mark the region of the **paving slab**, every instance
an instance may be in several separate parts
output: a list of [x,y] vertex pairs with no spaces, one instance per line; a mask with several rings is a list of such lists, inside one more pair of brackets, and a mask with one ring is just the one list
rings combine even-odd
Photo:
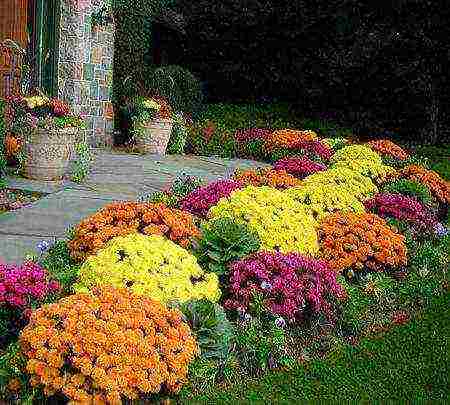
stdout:
[[168,187],[177,175],[183,174],[201,177],[207,181],[229,177],[237,167],[244,168],[263,167],[268,165],[259,162],[237,159],[221,159],[216,157],[139,155],[116,153],[110,151],[94,150],[94,158],[89,175],[81,185],[68,180],[57,182],[42,182],[25,179],[12,175],[7,177],[11,188],[42,192],[49,194],[27,207],[0,215],[0,260],[19,264],[29,252],[34,251],[36,245],[42,240],[65,239],[67,230],[112,201],[133,201]]

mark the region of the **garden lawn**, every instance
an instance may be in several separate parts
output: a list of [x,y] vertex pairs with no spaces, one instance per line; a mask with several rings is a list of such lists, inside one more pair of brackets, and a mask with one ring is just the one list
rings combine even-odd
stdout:
[[357,347],[346,346],[336,351],[323,360],[313,362],[307,366],[298,366],[295,370],[287,372],[272,372],[258,379],[236,378],[236,384],[228,387],[221,386],[209,392],[193,397],[188,394],[188,390],[183,391],[183,401],[218,403],[225,402],[234,403],[242,401],[280,403],[304,400],[330,400],[339,401],[386,400],[417,401],[428,400],[448,402],[450,394],[449,378],[450,374],[450,350],[449,346],[450,322],[448,311],[450,304],[450,292],[435,299],[423,313],[421,318],[395,328],[379,338],[364,339]]

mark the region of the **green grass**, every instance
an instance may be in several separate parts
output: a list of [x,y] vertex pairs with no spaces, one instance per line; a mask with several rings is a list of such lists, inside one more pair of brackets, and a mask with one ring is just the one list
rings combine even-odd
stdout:
[[450,301],[450,293],[436,298],[420,317],[403,326],[394,328],[379,339],[365,339],[357,347],[343,346],[323,360],[313,362],[306,368],[300,366],[288,373],[273,372],[259,378],[250,380],[246,377],[236,378],[236,383],[227,387],[215,387],[211,391],[195,397],[189,397],[186,390],[181,401],[185,403],[240,403],[250,401],[254,403],[290,403],[315,400],[354,401],[394,400],[401,401],[438,401],[444,403],[449,401],[450,351],[449,345],[450,327],[450,319],[448,312]]
[[414,152],[419,156],[425,157],[429,160],[430,168],[440,174],[441,177],[447,181],[450,181],[450,144],[445,144],[440,146],[420,146],[416,148]]

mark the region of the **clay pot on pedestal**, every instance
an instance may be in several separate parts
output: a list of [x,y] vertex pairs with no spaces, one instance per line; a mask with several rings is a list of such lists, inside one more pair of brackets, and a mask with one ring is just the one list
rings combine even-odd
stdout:
[[54,128],[48,129],[38,128],[29,133],[23,143],[25,155],[25,160],[23,166],[23,173],[26,178],[37,180],[52,181],[61,180],[66,172],[68,165],[73,153],[79,130],[80,128],[70,127],[68,128]]
[[137,150],[142,153],[147,154],[165,155],[173,127],[173,119],[155,119],[144,123],[134,123],[134,137]]

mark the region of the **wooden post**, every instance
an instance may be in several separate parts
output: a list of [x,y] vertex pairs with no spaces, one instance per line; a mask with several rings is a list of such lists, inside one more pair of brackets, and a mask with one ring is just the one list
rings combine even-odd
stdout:
[[[27,18],[28,0],[0,0],[0,42],[9,39],[14,41],[23,48],[27,45]],[[6,47],[0,47],[0,97],[4,97],[9,94],[20,92],[20,59],[19,54]]]

